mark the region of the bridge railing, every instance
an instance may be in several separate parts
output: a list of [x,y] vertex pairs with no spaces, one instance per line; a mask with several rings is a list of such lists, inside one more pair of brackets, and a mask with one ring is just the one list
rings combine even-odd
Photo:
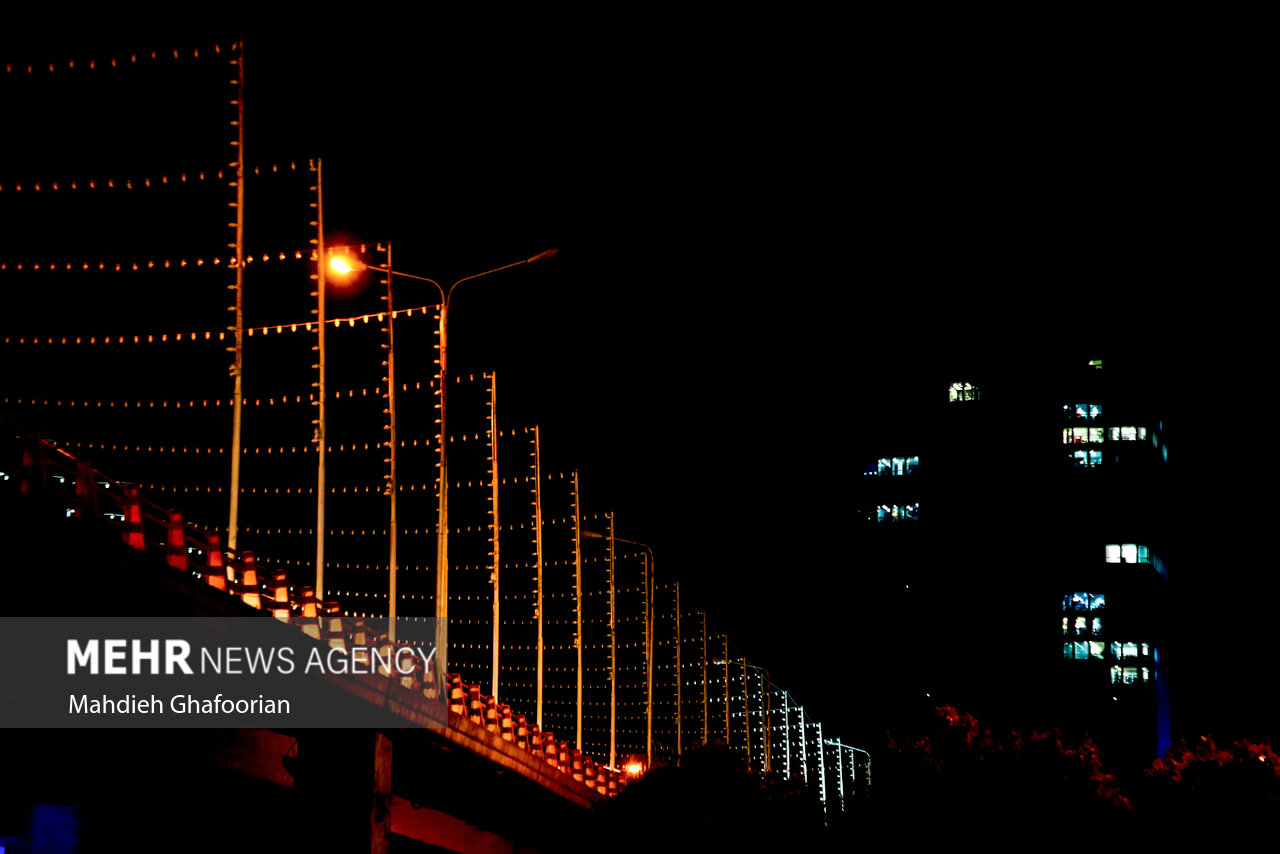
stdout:
[[[0,416],[8,459],[18,461],[19,492],[24,495],[42,492],[65,499],[69,517],[104,519],[119,529],[123,543],[134,550],[162,552],[170,567],[201,577],[209,586],[237,597],[254,609],[268,611],[281,622],[296,624],[306,635],[337,649],[378,648],[381,661],[392,662],[395,648],[409,643],[390,641],[386,633],[373,630],[361,618],[344,615],[337,601],[318,601],[311,586],[290,586],[284,571],[276,571],[270,579],[260,578],[253,552],[244,550],[235,555],[224,551],[218,534],[204,532],[184,522],[181,511],[164,508],[141,496],[136,485],[116,480],[46,440],[26,432],[10,420]],[[459,674],[448,674],[445,680],[450,711],[559,770],[600,795],[615,796],[626,781],[623,775],[575,749],[481,691],[481,686],[463,683]],[[430,669],[397,674],[380,665],[380,675],[397,680],[404,687],[434,701],[438,697],[436,677]]]

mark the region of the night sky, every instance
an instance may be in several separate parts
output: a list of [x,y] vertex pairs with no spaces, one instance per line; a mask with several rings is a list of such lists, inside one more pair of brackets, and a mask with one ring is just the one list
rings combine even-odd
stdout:
[[[604,22],[588,37],[548,20],[518,34],[423,19],[384,29],[371,19],[345,23],[345,37],[305,28],[247,33],[246,158],[250,164],[324,158],[329,239],[394,243],[396,268],[446,282],[557,247],[557,257],[461,286],[451,307],[450,364],[455,373],[497,370],[505,425],[542,424],[548,468],[580,468],[587,511],[616,510],[618,535],[652,544],[660,573],[681,579],[686,610],[707,607],[711,622],[837,735],[858,726],[856,657],[842,629],[859,603],[832,594],[856,568],[847,483],[896,429],[918,430],[918,378],[956,363],[1011,363],[1033,383],[1039,361],[1067,350],[1142,358],[1169,404],[1183,519],[1196,522],[1183,549],[1197,561],[1221,559],[1224,538],[1249,552],[1199,579],[1228,604],[1203,618],[1209,631],[1236,633],[1221,689],[1234,705],[1254,706],[1261,695],[1253,649],[1266,631],[1236,617],[1257,609],[1268,524],[1264,366],[1270,362],[1249,254],[1258,229],[1242,212],[1241,166],[1223,155],[1220,104],[1192,80],[1118,60],[965,57],[964,72],[929,59],[927,47],[900,31],[869,52],[866,35],[844,45],[817,23]],[[184,159],[176,152],[230,137],[216,100],[211,123],[189,109],[98,103],[98,119],[74,138],[6,133],[5,169],[36,176],[59,162],[99,161],[107,170]],[[234,31],[152,39],[3,39],[6,55],[41,61],[233,41]],[[277,210],[250,178],[247,205],[249,247],[301,212]],[[37,129],[66,106],[46,99],[9,129]],[[1205,703],[1204,724],[1227,729],[1233,720]]]

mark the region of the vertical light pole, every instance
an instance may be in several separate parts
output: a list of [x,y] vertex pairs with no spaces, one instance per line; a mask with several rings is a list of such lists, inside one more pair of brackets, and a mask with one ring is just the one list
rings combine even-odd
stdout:
[[784,752],[784,772],[787,779],[791,779],[791,756],[790,739],[789,706],[788,697],[785,691],[782,692],[783,712]]
[[701,659],[702,669],[702,740],[705,745],[709,739],[709,699],[708,676],[708,640],[706,612],[700,610],[702,634],[702,655]]
[[539,427],[535,424],[533,444],[534,472],[534,519],[535,541],[536,584],[537,651],[536,698],[536,720],[540,730],[543,725],[544,687],[544,574],[542,532],[541,474],[540,461],[540,438]]
[[[749,705],[746,698],[749,694],[747,687],[747,677],[746,672],[748,668],[756,673],[761,685],[761,692],[758,704],[758,710],[762,720],[761,747],[762,752],[763,770],[767,772],[771,769],[771,749],[770,745],[771,735],[768,724],[770,710],[769,692],[764,689],[768,678],[768,670],[750,663],[743,657],[744,670],[744,705],[747,709],[748,721],[748,734],[750,727],[750,714]],[[749,740],[748,735],[748,757],[750,757]]]
[[805,728],[804,713],[803,706],[797,705],[799,716],[800,744],[800,760],[802,775],[807,785],[809,779],[808,768],[807,745],[807,733]]
[[326,427],[326,275],[323,209],[322,163],[318,157],[314,163],[316,200],[317,220],[313,222],[317,228],[317,264],[316,283],[318,331],[317,345],[312,349],[318,352],[317,363],[313,366],[318,372],[316,397],[317,417],[313,422],[315,426],[314,440],[317,445],[318,458],[317,481],[315,596],[317,602],[324,601],[324,569],[326,474],[326,456],[327,450]]
[[681,619],[679,583],[677,580],[674,584],[675,608],[675,671],[676,707],[677,763],[682,755],[683,707],[682,702],[682,685],[683,681]]
[[815,723],[817,734],[817,738],[816,742],[818,749],[819,779],[819,788],[820,798],[823,803],[825,809],[826,799],[825,754],[822,732],[822,723],[819,721]]
[[611,511],[607,515],[609,526],[608,580],[610,641],[610,757],[609,767],[616,768],[616,735],[617,677],[616,612],[615,553],[615,532],[614,515]]
[[573,470],[573,522],[574,544],[575,624],[576,672],[576,748],[582,751],[584,674],[583,659],[582,563],[581,539],[583,535],[581,527],[579,480],[579,471]]
[[[396,383],[395,368],[394,323],[395,316],[393,299],[392,276],[388,273],[385,280],[387,291],[385,298],[387,305],[387,375],[388,427],[389,435],[387,460],[389,467],[387,490],[390,498],[389,511],[390,530],[389,547],[389,579],[388,638],[394,644],[397,639],[398,590],[397,583],[398,559],[398,499]],[[386,246],[386,268],[392,269],[392,247],[389,241]]]
[[727,634],[722,635],[724,646],[724,679],[725,687],[724,706],[726,743],[732,746],[731,731],[730,694],[730,674],[729,643]]
[[489,414],[488,412],[491,491],[489,498],[491,504],[492,556],[492,574],[493,596],[492,621],[492,696],[498,701],[499,689],[500,611],[500,546],[499,481],[497,443],[498,438],[496,414],[496,372],[488,374],[490,385]]
[[[871,756],[868,751],[855,747],[849,746],[850,751],[855,751],[864,754],[867,758],[866,766],[865,787],[869,790],[871,783]],[[856,763],[854,763],[851,772],[851,778],[854,783],[856,789]],[[851,752],[851,760],[853,758]]]
[[[613,626],[614,554],[614,544],[621,542],[644,548],[644,598],[643,602],[644,616],[644,641],[646,668],[646,736],[647,767],[652,767],[653,680],[653,640],[654,618],[653,598],[654,592],[654,570],[655,558],[652,548],[644,543],[616,536],[613,532],[613,514],[607,514],[610,521],[610,589],[611,627]],[[589,531],[583,531],[581,535],[589,538],[602,536]],[[614,645],[615,667],[616,665],[616,639]]]
[[244,96],[244,44],[241,38],[237,58],[237,96],[234,103],[237,107],[236,168],[236,203],[235,241],[233,245],[236,255],[234,360],[231,370],[234,382],[233,391],[233,430],[231,456],[230,497],[227,549],[234,553],[237,549],[240,481],[240,469],[242,445],[244,306],[243,298],[244,286],[245,175],[244,164],[245,131]]
[[748,770],[750,770],[752,757],[751,750],[750,715],[749,692],[747,688],[747,682],[748,676],[746,659],[743,656],[742,663],[743,665],[742,674],[744,713],[744,723],[746,754],[748,766]]
[[[378,267],[354,258],[336,255],[328,259],[331,268],[341,274],[370,269],[435,285],[440,295],[438,336],[439,425],[437,437],[439,452],[439,476],[437,534],[436,621],[435,634],[438,690],[443,691],[448,664],[447,636],[448,614],[448,541],[447,398],[448,377],[447,351],[448,310],[453,290],[462,283],[514,267],[544,259],[556,254],[558,249],[549,249],[528,258],[459,279],[446,288],[433,279],[395,270],[389,266]],[[323,430],[323,371],[324,351],[323,312],[324,273],[322,264],[319,281],[321,324],[320,342],[321,402],[320,430]],[[321,230],[319,249],[321,259],[326,256],[323,245],[322,216],[318,216]],[[321,482],[323,487],[323,455],[321,461]],[[319,186],[319,161],[317,161],[317,186]],[[323,493],[320,513],[323,517]]]

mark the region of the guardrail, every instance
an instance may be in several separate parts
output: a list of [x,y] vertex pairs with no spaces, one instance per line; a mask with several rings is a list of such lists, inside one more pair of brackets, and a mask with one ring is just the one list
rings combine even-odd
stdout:
[[9,419],[0,417],[4,435],[20,448],[19,493],[53,492],[69,500],[69,514],[77,518],[102,518],[119,528],[123,544],[137,550],[163,553],[169,567],[198,576],[211,587],[236,597],[253,609],[270,612],[276,620],[296,625],[311,638],[338,649],[375,648],[380,652],[378,673],[431,700],[440,699],[440,685],[445,686],[450,712],[465,717],[497,738],[509,742],[601,795],[615,796],[626,783],[626,776],[570,746],[481,691],[480,686],[464,683],[456,672],[437,682],[435,673],[419,664],[412,672],[392,674],[390,664],[397,648],[410,646],[407,642],[392,642],[385,633],[374,630],[361,618],[344,615],[337,600],[318,601],[311,586],[290,586],[284,571],[274,571],[268,579],[260,575],[253,552],[246,550],[233,554],[223,550],[219,534],[203,532],[184,522],[181,510],[166,509],[141,496],[136,485],[117,481],[52,443],[26,433]]

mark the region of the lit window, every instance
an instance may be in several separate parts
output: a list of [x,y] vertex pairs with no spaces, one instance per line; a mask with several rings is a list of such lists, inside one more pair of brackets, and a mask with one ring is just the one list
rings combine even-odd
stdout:
[[874,466],[868,466],[867,473],[885,476],[903,476],[913,473],[919,462],[918,456],[907,458],[880,458]]
[[1149,669],[1148,667],[1141,668],[1142,682],[1149,682]]
[[1137,683],[1138,675],[1138,668],[1134,667],[1123,667],[1123,684],[1129,685]]
[[1063,598],[1063,611],[1080,611],[1101,610],[1105,608],[1105,594],[1100,593],[1077,592],[1069,594],[1065,594]]
[[1137,427],[1137,440],[1145,440],[1147,436],[1147,429],[1144,427]]
[[1122,562],[1127,563],[1152,563],[1152,557],[1149,546],[1134,544],[1107,544],[1106,548],[1106,561],[1110,563]]
[[1076,467],[1096,467],[1102,465],[1102,452],[1095,450],[1076,450],[1072,455],[1071,459]]
[[1117,659],[1126,659],[1139,657],[1140,650],[1142,656],[1146,657],[1150,648],[1147,643],[1127,642],[1123,642],[1113,641],[1110,646],[1112,656]]
[[1120,439],[1123,441],[1134,441],[1137,439],[1136,428],[1131,426],[1124,426],[1120,428]]
[[1101,413],[1101,407],[1096,404],[1078,403],[1073,405],[1070,404],[1064,405],[1064,416],[1070,419],[1083,420],[1094,420],[1100,417]]
[[1103,443],[1104,439],[1104,428],[1075,427],[1075,428],[1063,428],[1063,444]]
[[897,505],[881,505],[876,510],[878,522],[909,520],[918,520],[918,503],[903,506]]
[[1062,630],[1064,635],[1068,634],[1068,622],[1069,618],[1063,616],[1062,621]]
[[1149,655],[1149,645],[1146,643],[1141,643],[1141,654],[1145,657]]
[[1089,360],[1089,365],[1097,370],[1102,370],[1103,366],[1103,362],[1101,359]]
[[976,401],[980,399],[980,391],[978,387],[971,383],[967,382],[956,382],[951,384],[949,391],[949,402]]
[[1079,616],[1075,618],[1074,624],[1075,634],[1080,635],[1085,634],[1087,630],[1087,618],[1083,616]]
[[1111,684],[1118,684],[1121,682],[1123,673],[1123,668],[1117,665],[1112,667],[1110,671],[1111,679]]
[[1099,659],[1104,658],[1104,654],[1105,646],[1103,642],[1099,641],[1089,641],[1088,644],[1092,658]]
[[1098,617],[1093,617],[1091,623],[1091,632],[1095,635],[1100,635],[1102,632],[1102,628],[1101,619]]

